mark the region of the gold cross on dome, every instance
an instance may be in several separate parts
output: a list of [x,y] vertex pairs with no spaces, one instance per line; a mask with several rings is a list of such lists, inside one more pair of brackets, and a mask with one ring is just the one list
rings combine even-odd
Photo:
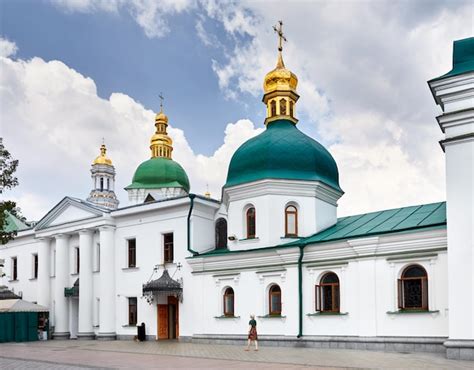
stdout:
[[163,103],[164,97],[161,91],[159,95],[160,101],[160,111],[164,110],[163,109]]
[[281,20],[279,21],[277,26],[273,26],[273,30],[278,34],[279,40],[279,45],[278,49],[281,53],[282,49],[282,44],[284,40],[286,42],[287,40],[283,33],[283,23]]

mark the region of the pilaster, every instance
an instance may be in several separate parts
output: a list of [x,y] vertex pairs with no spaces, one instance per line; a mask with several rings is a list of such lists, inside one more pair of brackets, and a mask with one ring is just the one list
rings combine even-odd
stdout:
[[50,273],[50,258],[51,260],[50,252],[51,254],[50,239],[48,238],[39,238],[38,257],[38,282],[37,301],[40,305],[51,308],[51,296]]

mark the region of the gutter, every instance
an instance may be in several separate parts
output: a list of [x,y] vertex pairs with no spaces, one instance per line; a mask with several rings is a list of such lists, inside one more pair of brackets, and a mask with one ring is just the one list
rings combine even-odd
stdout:
[[305,245],[304,244],[299,246],[300,252],[299,258],[298,261],[298,291],[299,305],[298,309],[299,313],[299,322],[298,333],[297,338],[301,338],[303,335],[303,288],[302,283],[303,285],[302,262],[304,254],[304,249]]
[[187,218],[187,250],[194,256],[200,254],[192,249],[191,248],[191,216],[194,205],[194,200],[196,196],[195,194],[190,193],[189,196],[190,202],[190,206]]

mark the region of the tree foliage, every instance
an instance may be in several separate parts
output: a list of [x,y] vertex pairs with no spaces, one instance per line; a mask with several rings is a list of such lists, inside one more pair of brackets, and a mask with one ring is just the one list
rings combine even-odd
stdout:
[[[0,195],[6,190],[11,189],[19,184],[17,178],[14,174],[18,166],[18,160],[13,159],[9,151],[5,147],[3,143],[3,138],[0,138]],[[21,216],[20,210],[16,207],[16,203],[12,201],[2,201],[0,203],[0,244],[4,244],[13,239],[16,234],[16,231],[7,232],[5,229],[7,225],[7,214],[9,213],[21,220],[25,222],[25,218]]]

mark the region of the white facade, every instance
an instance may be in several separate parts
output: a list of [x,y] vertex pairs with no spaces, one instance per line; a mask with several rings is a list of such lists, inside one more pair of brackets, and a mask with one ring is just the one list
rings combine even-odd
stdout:
[[[66,197],[33,228],[19,232],[15,239],[0,248],[0,258],[5,260],[5,277],[0,281],[25,299],[49,307],[55,337],[109,339],[134,337],[137,332],[136,324],[145,323],[147,336],[158,339],[231,340],[245,338],[249,314],[257,315],[259,338],[281,344],[298,341],[303,345],[326,347],[434,351],[447,351],[449,357],[474,360],[474,100],[474,72],[430,82],[433,94],[445,113],[437,119],[447,138],[441,142],[446,152],[447,186],[447,227],[442,203],[337,219],[337,202],[343,193],[318,181],[266,179],[224,188],[222,202],[185,193],[162,194],[165,198],[110,211],[78,199]],[[183,290],[176,302],[171,294],[143,295],[143,286],[163,275],[164,269]],[[412,267],[424,272],[417,290],[408,290],[405,273]],[[286,210],[289,205],[296,209],[297,235],[288,235]],[[217,220],[226,219],[226,248],[217,248]],[[407,306],[408,294],[420,295],[419,306]],[[252,207],[256,225],[249,227],[248,211]],[[75,297],[73,287],[78,280],[80,293]],[[133,201],[144,201],[143,194],[137,194]],[[322,287],[328,275],[334,280]],[[406,222],[414,214],[416,222]],[[386,221],[391,225],[378,229]],[[379,216],[379,223],[370,223]]]

